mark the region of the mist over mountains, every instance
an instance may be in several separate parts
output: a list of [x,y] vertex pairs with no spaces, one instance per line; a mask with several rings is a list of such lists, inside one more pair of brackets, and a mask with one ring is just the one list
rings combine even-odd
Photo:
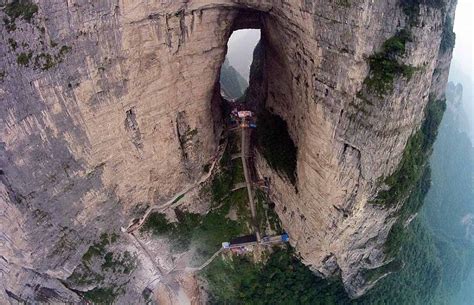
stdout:
[[254,48],[260,39],[260,30],[240,30],[234,32],[229,40],[228,45],[228,49],[227,56],[230,65],[234,67],[241,76],[248,82],[249,78],[250,66],[252,62],[253,56],[252,56]]
[[248,83],[234,67],[230,65],[228,59],[226,58],[224,63],[221,68],[220,77],[221,95],[228,99],[235,99],[241,97],[248,86]]
[[469,118],[466,109],[463,94],[463,85],[450,82],[446,90],[447,108],[439,132],[430,161],[432,173],[431,175],[432,185],[426,197],[424,206],[421,215],[432,232],[442,268],[440,287],[441,294],[452,295],[452,299],[446,300],[446,304],[466,305],[471,304],[474,299],[472,280],[472,269],[474,264],[474,150],[469,134]]
[[464,126],[470,137],[474,143],[474,126],[473,122],[474,114],[474,80],[470,74],[471,71],[467,70],[461,61],[455,58],[454,57],[451,67],[450,74],[449,78],[451,82],[461,84],[463,89],[462,96],[463,106],[465,113],[465,118],[467,121],[467,125]]

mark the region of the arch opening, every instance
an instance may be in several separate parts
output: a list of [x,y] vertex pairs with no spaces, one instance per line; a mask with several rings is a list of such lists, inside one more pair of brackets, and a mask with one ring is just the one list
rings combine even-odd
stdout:
[[242,97],[249,86],[250,73],[250,69],[253,59],[253,53],[255,48],[261,37],[261,33],[260,29],[240,29],[233,32],[228,40],[226,57],[220,71],[220,86],[221,96],[227,100],[232,101],[238,100]]
[[297,154],[298,149],[289,132],[289,126],[282,115],[273,109],[272,105],[267,105],[267,101],[269,89],[269,84],[275,84],[275,78],[283,77],[283,75],[269,72],[266,63],[269,58],[273,60],[280,58],[278,48],[272,47],[271,36],[267,37],[272,31],[273,20],[261,12],[251,12],[245,11],[239,13],[232,26],[232,32],[228,39],[226,56],[221,67],[215,93],[220,101],[221,114],[227,128],[240,121],[238,117],[232,118],[232,113],[236,114],[239,110],[252,111],[252,118],[247,122],[252,129],[251,136],[251,146],[260,152],[272,168],[296,187],[297,173]]

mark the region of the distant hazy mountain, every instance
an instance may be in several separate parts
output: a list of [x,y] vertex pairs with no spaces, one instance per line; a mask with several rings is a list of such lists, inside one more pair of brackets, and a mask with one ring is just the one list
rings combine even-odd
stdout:
[[466,111],[467,117],[471,118],[471,121],[469,123],[469,133],[472,141],[474,142],[474,122],[472,122],[472,118],[474,118],[474,79],[471,77],[472,71],[469,70],[469,65],[465,65],[455,58],[452,61],[449,78],[453,83],[458,83],[463,85],[463,98],[464,110]]
[[460,84],[456,85],[449,83],[446,92],[448,104],[430,162],[432,170],[432,186],[426,197],[426,204],[422,213],[434,235],[439,257],[443,268],[439,293],[446,295],[456,295],[460,287],[462,288],[459,299],[455,300],[448,298],[447,304],[458,305],[474,305],[474,286],[473,280],[474,250],[474,148],[468,134],[468,115],[466,111],[463,95],[463,88]]
[[228,50],[227,57],[231,66],[232,66],[241,74],[244,79],[248,82],[249,78],[249,71],[253,56],[253,51],[256,45],[260,39],[260,30],[240,30],[234,32],[230,38],[228,44]]
[[220,77],[221,90],[221,94],[226,98],[231,99],[238,98],[242,96],[248,86],[247,82],[234,67],[230,65],[228,60],[226,57],[224,64],[222,65]]

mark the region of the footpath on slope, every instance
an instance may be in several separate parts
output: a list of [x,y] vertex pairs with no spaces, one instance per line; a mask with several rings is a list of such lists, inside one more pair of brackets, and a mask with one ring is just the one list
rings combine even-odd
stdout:
[[[241,133],[241,150],[240,157],[242,162],[245,180],[245,186],[247,189],[249,203],[252,219],[252,226],[257,240],[253,242],[245,242],[231,245],[227,248],[221,248],[208,259],[205,263],[198,267],[187,267],[182,271],[194,272],[202,270],[206,267],[218,256],[225,250],[229,250],[235,248],[240,248],[254,245],[258,246],[262,245],[264,246],[288,241],[279,236],[266,237],[263,241],[261,238],[257,222],[256,209],[252,190],[253,184],[252,178],[250,174],[249,165],[246,158],[249,156],[250,148],[250,135],[251,129],[246,117],[243,117],[240,125]],[[242,183],[235,185],[232,191],[243,187]],[[231,159],[237,159],[240,154],[233,154]]]
[[214,169],[220,160],[224,152],[227,145],[227,141],[219,147],[209,170],[207,174],[202,177],[196,182],[182,191],[178,193],[164,204],[154,206],[150,207],[140,219],[139,221],[131,224],[124,230],[128,233],[131,233],[141,228],[146,221],[149,215],[153,212],[158,211],[158,212],[163,211],[171,207],[176,207],[180,205],[179,200],[188,193],[204,183],[212,176]]
[[[233,244],[226,247],[221,248],[217,251],[206,261],[200,267],[187,267],[177,270],[174,268],[166,272],[165,276],[171,273],[183,271],[190,272],[196,272],[205,268],[217,257],[225,250],[229,250],[235,248],[242,248],[255,245],[259,247],[260,245],[264,246],[289,241],[286,239],[282,239],[282,236],[277,236],[265,237],[262,241],[257,222],[256,208],[254,200],[253,187],[254,183],[250,173],[249,163],[247,159],[250,155],[251,147],[250,149],[251,141],[250,140],[251,126],[256,127],[255,123],[252,123],[252,117],[245,117],[241,118],[240,127],[228,129],[231,131],[241,129],[241,152],[232,155],[230,159],[234,160],[240,157],[242,163],[245,180],[245,182],[236,184],[231,191],[246,187],[251,215],[252,219],[251,224],[256,237],[256,241]],[[133,233],[135,231],[141,228],[151,213],[157,211],[162,211],[171,207],[176,207],[180,205],[179,200],[188,193],[207,181],[213,174],[214,169],[224,154],[226,148],[228,143],[227,139],[218,149],[216,153],[210,169],[207,174],[202,177],[195,183],[175,195],[175,196],[165,203],[157,206],[150,207],[138,222],[133,223],[126,229],[122,231],[129,233],[141,247],[150,259],[157,270],[159,270],[159,276],[152,281],[162,278],[164,273],[161,267],[155,261],[152,256],[146,248]]]

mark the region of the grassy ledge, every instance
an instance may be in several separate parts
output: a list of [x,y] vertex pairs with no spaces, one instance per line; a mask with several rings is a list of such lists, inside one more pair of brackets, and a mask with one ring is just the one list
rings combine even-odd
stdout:
[[10,22],[14,22],[16,18],[22,18],[28,22],[30,22],[33,17],[38,11],[38,6],[30,0],[14,0],[7,4],[4,9],[5,13],[11,18]]
[[[118,241],[118,235],[114,233],[111,234],[103,233],[97,242],[90,246],[88,250],[83,256],[80,264],[75,268],[73,273],[67,278],[67,282],[76,287],[83,287],[83,289],[90,289],[90,286],[95,287],[82,293],[84,298],[96,304],[112,304],[117,296],[123,293],[123,287],[128,277],[137,266],[137,260],[136,255],[127,251],[121,252],[113,252],[110,246]],[[108,282],[111,278],[111,273],[114,274],[114,278],[120,274],[122,280],[116,283]]]
[[7,17],[3,17],[3,22],[7,31],[10,32],[16,30],[16,26],[15,22],[17,18],[21,18],[30,23],[35,15],[38,11],[38,6],[30,0],[14,0],[9,3],[5,5],[3,9]]
[[392,92],[393,88],[393,83],[396,78],[402,76],[408,80],[411,78],[416,69],[415,67],[398,62],[405,55],[406,49],[406,44],[411,41],[411,33],[405,29],[400,31],[395,35],[386,41],[384,43],[380,52],[378,52],[369,57],[368,61],[370,70],[369,74],[364,81],[364,84],[369,92],[373,92],[380,96]]

